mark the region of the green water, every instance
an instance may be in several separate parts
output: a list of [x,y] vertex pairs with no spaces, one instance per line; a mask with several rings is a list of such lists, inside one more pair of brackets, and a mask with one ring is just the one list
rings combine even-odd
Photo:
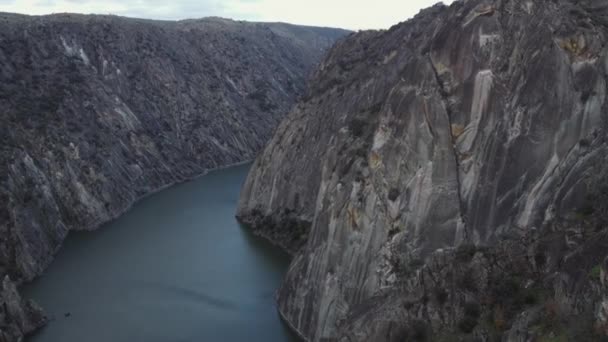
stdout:
[[288,256],[265,241],[255,237],[239,226],[234,217],[239,191],[250,166],[246,165],[214,172],[197,180],[173,187],[145,199],[120,218],[97,231],[71,234],[45,275],[23,288],[24,295],[35,300],[44,307],[52,320],[46,328],[29,338],[28,342],[131,342],[272,341],[296,341],[280,320],[275,308],[274,293],[288,265]]

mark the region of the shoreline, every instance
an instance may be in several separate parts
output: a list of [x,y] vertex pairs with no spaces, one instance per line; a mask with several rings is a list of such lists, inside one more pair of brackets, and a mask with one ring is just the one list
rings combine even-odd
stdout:
[[[126,207],[118,212],[109,219],[102,222],[97,222],[89,228],[85,227],[68,231],[64,239],[64,242],[71,232],[94,232],[103,228],[104,225],[108,224],[124,215],[141,201],[156,194],[175,186],[194,181],[211,173],[241,166],[253,163],[256,159],[251,159],[206,170],[199,174],[166,184],[155,189],[135,199]],[[306,342],[310,341],[289,321],[279,307],[277,295],[282,284],[279,283],[275,292],[274,300],[280,319],[292,333],[296,335],[299,340]],[[283,244],[279,243],[262,232],[251,229],[248,225],[241,222],[237,219],[240,225],[251,232],[253,236],[263,239],[285,252],[290,259],[294,259],[295,253],[287,249]],[[44,267],[45,270],[29,281],[22,281],[16,285],[20,296],[21,295],[22,286],[37,281],[39,277],[43,276],[48,268],[53,262],[57,253],[59,253],[63,246],[63,241],[54,252],[53,256]],[[53,318],[47,316],[47,321],[44,325],[28,334],[24,335],[25,338],[30,337],[35,335],[53,321]],[[31,298],[24,298],[30,300],[34,300]]]
[[256,159],[252,159],[248,160],[206,170],[199,174],[176,181],[172,182],[152,190],[144,195],[138,197],[128,205],[125,209],[120,211],[115,215],[114,215],[108,220],[102,222],[98,222],[94,224],[92,228],[86,228],[71,230],[69,231],[95,231],[99,229],[104,225],[113,221],[119,218],[123,215],[130,210],[141,201],[162,191],[178,185],[193,181],[205,176],[213,172],[224,170],[231,168],[245,165],[252,162]]
[[[130,210],[141,201],[162,191],[178,185],[193,181],[205,176],[213,172],[224,170],[252,163],[256,159],[249,159],[243,161],[205,170],[203,172],[190,177],[187,177],[181,180],[174,181],[150,191],[143,195],[136,198],[123,209],[118,211],[115,215],[112,215],[109,219],[102,222],[97,222],[91,225],[91,227],[85,227],[69,230],[59,245],[53,252],[53,254],[43,267],[43,271],[38,274],[33,278],[29,280],[23,280],[14,283],[17,285],[17,290],[22,299],[33,300],[30,298],[23,298],[21,291],[23,286],[34,282],[44,275],[46,271],[53,262],[57,253],[59,253],[65,241],[71,232],[93,232],[99,230],[105,225],[110,223],[119,218]],[[48,316],[46,324],[35,330],[29,333],[24,335],[24,337],[33,336],[46,326],[51,320]]]

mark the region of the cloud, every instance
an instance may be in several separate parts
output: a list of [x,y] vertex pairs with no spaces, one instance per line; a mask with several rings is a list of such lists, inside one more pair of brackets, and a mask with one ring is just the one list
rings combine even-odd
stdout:
[[123,1],[109,0],[102,3],[93,1],[56,0],[22,0],[12,1],[0,0],[0,11],[22,13],[27,14],[38,15],[65,12],[86,13],[96,13],[105,14],[120,11],[126,11],[131,3],[136,1],[127,0]]
[[[256,1],[234,1],[232,5],[244,13],[257,14],[262,21],[283,21],[300,24],[343,27],[353,29],[369,29],[386,28],[412,17],[421,9],[433,5],[438,0],[377,0],[373,1],[367,0],[316,0],[296,1],[274,0],[260,0]],[[450,4],[453,1],[445,1]]]
[[[368,29],[387,28],[413,16],[422,8],[430,6],[437,1],[431,0],[301,0],[175,0],[171,1],[161,0],[106,0],[102,2],[90,0],[0,0],[0,11],[24,13],[37,15],[64,12],[114,14],[135,17],[172,20],[210,16],[219,16],[242,20],[261,21],[280,21],[308,25],[341,27],[352,29]],[[448,3],[453,1],[443,1]]]

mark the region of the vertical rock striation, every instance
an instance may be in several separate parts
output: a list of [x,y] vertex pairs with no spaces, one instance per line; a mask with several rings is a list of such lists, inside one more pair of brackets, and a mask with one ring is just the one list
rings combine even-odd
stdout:
[[[589,241],[606,241],[605,236],[584,225],[570,229],[558,221],[585,204],[587,181],[608,158],[605,126],[608,61],[608,5],[602,1],[556,1],[467,0],[447,6],[439,4],[386,31],[357,33],[337,44],[315,74],[309,94],[280,125],[270,143],[256,161],[243,189],[237,216],[256,231],[296,253],[278,296],[279,310],[288,323],[308,340],[380,341],[433,335],[438,341],[442,332],[456,330],[488,340],[503,333],[508,340],[526,341],[545,332],[521,337],[538,321],[516,319],[515,314],[538,308],[540,304],[519,307],[499,300],[500,285],[513,278],[516,289],[538,288],[551,293],[569,315],[591,312],[599,291],[591,282],[580,288],[581,274],[574,275],[565,260],[576,257],[589,268],[602,252]],[[508,308],[502,323],[488,328],[479,323],[481,315],[492,321],[499,307]],[[545,275],[560,271],[561,285],[551,286]],[[585,238],[573,244],[568,236],[575,230]],[[549,238],[569,243],[561,250]],[[458,272],[470,276],[466,279],[458,278]],[[441,300],[429,300],[435,292]]]
[[138,198],[167,186],[201,174],[211,169],[251,160],[270,136],[280,118],[303,92],[308,74],[327,48],[347,31],[282,24],[247,23],[215,18],[174,22],[130,19],[112,16],[89,16],[66,14],[36,17],[0,13],[0,196],[0,275],[5,279],[0,299],[5,300],[4,314],[0,316],[0,336],[9,341],[17,340],[21,334],[30,332],[42,319],[27,320],[27,314],[15,313],[19,299],[6,275],[18,283],[31,280],[44,270],[70,230],[93,229],[121,214]]

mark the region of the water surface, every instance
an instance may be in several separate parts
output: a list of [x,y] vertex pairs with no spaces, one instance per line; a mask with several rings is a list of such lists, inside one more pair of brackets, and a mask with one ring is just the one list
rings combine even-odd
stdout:
[[72,233],[44,276],[24,288],[24,295],[35,300],[44,307],[52,322],[38,334],[28,339],[29,342],[115,342],[296,341],[279,319],[273,297],[288,264],[288,256],[265,241],[255,237],[239,226],[234,217],[240,187],[249,169],[248,165],[213,172],[197,180],[170,188],[143,200],[123,216],[94,232]]

